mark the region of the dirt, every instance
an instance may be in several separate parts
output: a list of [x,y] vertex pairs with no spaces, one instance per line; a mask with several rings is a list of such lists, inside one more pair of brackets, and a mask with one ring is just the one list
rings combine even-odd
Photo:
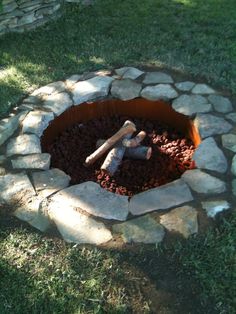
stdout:
[[[78,184],[87,181],[92,181],[97,182],[100,186],[109,191],[117,194],[131,196],[137,193],[156,187],[163,185],[179,178],[184,171],[195,168],[194,162],[191,159],[195,149],[193,142],[174,128],[159,122],[142,119],[132,119],[129,117],[112,116],[114,117],[105,117],[91,120],[83,124],[79,123],[71,126],[62,133],[47,147],[43,147],[43,151],[51,154],[51,166],[62,170],[71,176],[71,184]],[[113,176],[101,170],[100,168],[106,156],[106,154],[89,167],[85,167],[84,164],[86,157],[96,150],[96,142],[100,139],[107,139],[120,129],[126,119],[132,120],[135,124],[137,128],[137,133],[143,130],[148,134],[141,144],[152,148],[152,157],[148,160],[137,160],[124,158],[118,169]]]

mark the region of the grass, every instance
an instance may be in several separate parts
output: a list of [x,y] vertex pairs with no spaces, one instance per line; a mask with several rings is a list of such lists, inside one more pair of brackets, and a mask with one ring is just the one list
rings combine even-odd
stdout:
[[51,22],[42,28],[23,34],[8,34],[0,39],[0,114],[4,115],[24,94],[37,87],[52,81],[61,79],[71,74],[104,68],[113,68],[120,65],[150,65],[172,68],[191,74],[195,77],[201,77],[217,87],[225,87],[229,89],[235,94],[236,90],[236,20],[235,0],[224,2],[220,0],[210,0],[206,2],[202,0],[149,0],[145,1],[137,0],[118,1],[110,0],[97,0],[94,6],[84,7],[77,5],[67,5],[63,16],[59,20]]
[[58,238],[44,236],[27,227],[8,221],[6,217],[1,217],[0,230],[0,314],[44,313],[154,313],[158,310],[162,313],[201,313],[208,314],[217,313],[234,314],[236,303],[236,262],[235,258],[236,224],[236,213],[227,221],[221,221],[220,227],[210,231],[206,234],[186,241],[164,246],[131,247],[126,250],[108,250],[103,248],[83,247],[71,244],[66,244]]
[[[186,313],[233,314],[236,307],[235,295],[236,279],[235,247],[236,235],[236,217],[235,213],[217,228],[202,236],[170,246],[133,248],[121,251],[71,245],[51,236],[46,237],[23,225],[8,220],[7,216],[0,214],[0,313],[57,313],[154,313],[158,310],[160,314]],[[63,16],[58,21],[53,21],[41,28],[24,34],[8,34],[0,39],[0,116],[4,116],[23,96],[37,87],[53,81],[63,79],[71,74],[105,68],[112,68],[124,65],[165,67],[193,75],[194,79],[206,80],[211,85],[227,88],[236,95],[236,18],[235,1],[204,0],[129,0],[123,1],[97,0],[95,6],[83,8],[79,5],[67,5]]]

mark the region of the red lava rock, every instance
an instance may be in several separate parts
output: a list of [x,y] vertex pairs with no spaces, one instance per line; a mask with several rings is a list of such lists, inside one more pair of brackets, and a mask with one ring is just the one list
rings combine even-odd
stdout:
[[[191,159],[195,149],[193,142],[178,131],[172,127],[163,124],[157,121],[148,121],[144,119],[135,119],[128,117],[115,116],[111,117],[105,117],[91,120],[83,124],[79,123],[72,126],[66,130],[55,139],[52,144],[47,147],[43,147],[43,152],[47,152],[51,154],[51,164],[53,168],[59,168],[71,176],[71,184],[78,184],[87,181],[92,181],[96,182],[105,189],[114,193],[131,196],[135,194],[167,183],[177,179],[181,176],[184,171],[195,168],[195,163]],[[106,156],[106,154],[92,165],[88,167],[84,167],[84,162],[87,156],[96,150],[96,143],[98,139],[104,138],[108,138],[116,132],[127,119],[132,120],[136,125],[137,129],[137,133],[142,129],[148,134],[141,144],[147,146],[151,146],[153,152],[150,160],[138,160],[124,159],[116,173],[111,177],[101,170],[100,168]]]

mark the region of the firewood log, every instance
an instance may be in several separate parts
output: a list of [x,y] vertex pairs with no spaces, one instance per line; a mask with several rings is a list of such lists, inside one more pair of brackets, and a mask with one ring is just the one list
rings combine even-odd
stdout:
[[134,138],[130,139],[123,139],[122,144],[126,147],[136,147],[140,145],[141,141],[145,138],[146,134],[146,132],[144,131],[140,131]]
[[120,130],[116,132],[113,136],[106,140],[107,141],[94,152],[89,156],[86,158],[85,162],[85,166],[91,165],[107,151],[113,146],[122,138],[126,135],[129,134],[131,134],[136,131],[136,128],[134,123],[128,120],[127,120],[120,129]]

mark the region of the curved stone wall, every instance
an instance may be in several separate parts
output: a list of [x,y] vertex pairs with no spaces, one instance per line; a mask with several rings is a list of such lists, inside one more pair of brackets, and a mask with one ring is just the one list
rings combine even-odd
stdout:
[[61,7],[64,2],[72,2],[79,3],[82,1],[80,0],[32,0],[34,1],[27,0],[0,0],[1,5],[0,14],[0,35],[10,32],[23,32],[37,27],[42,25],[48,21],[55,18],[59,17],[61,13]]

